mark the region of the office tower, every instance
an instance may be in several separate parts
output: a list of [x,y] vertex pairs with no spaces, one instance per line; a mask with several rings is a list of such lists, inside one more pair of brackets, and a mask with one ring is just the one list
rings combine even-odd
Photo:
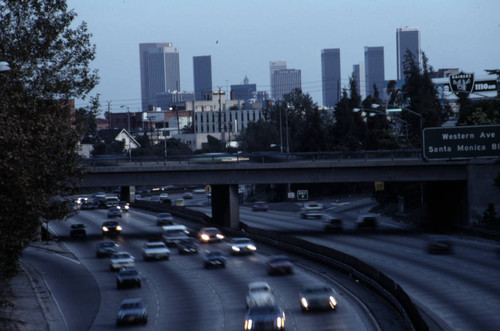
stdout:
[[385,79],[384,54],[384,49],[382,45],[378,47],[365,47],[364,51],[365,53],[365,73],[366,93],[367,97],[369,95],[374,96],[374,85],[376,85],[380,98],[383,99],[384,97]]
[[367,97],[366,96],[365,71],[364,62],[362,62],[359,64],[353,65],[353,70],[354,78],[356,81],[356,90],[358,94],[361,98],[362,101],[363,100]]
[[139,43],[140,59],[141,89],[142,105],[142,110],[147,111],[149,106],[159,106],[157,96],[163,93],[175,91],[180,91],[180,80],[179,57],[178,49],[173,47],[171,43]]
[[249,79],[245,76],[243,84],[231,85],[231,100],[244,100],[245,104],[245,109],[250,109],[252,102],[255,102],[256,94],[256,84],[249,84]]
[[207,96],[211,97],[212,87],[212,78],[211,59],[211,55],[205,56],[194,56],[193,59],[194,86],[195,100],[204,100]]
[[415,62],[416,62],[420,68],[420,56],[421,52],[420,47],[420,36],[419,29],[415,27],[416,28],[398,28],[396,33],[397,51],[397,79],[400,80],[405,79],[404,70],[405,57],[408,50],[413,54]]
[[274,94],[273,100],[281,100],[285,94],[292,92],[295,88],[301,88],[301,71],[296,69],[282,69],[280,70],[276,70],[273,72],[272,81],[274,85]]
[[276,96],[276,85],[274,81],[274,72],[278,70],[282,70],[286,69],[286,61],[271,61],[270,64],[270,78],[271,94],[271,98],[273,99],[277,99]]
[[321,53],[322,77],[322,83],[323,105],[324,106],[332,108],[339,102],[341,95],[341,76],[340,55],[340,51],[339,47],[334,49],[323,49]]

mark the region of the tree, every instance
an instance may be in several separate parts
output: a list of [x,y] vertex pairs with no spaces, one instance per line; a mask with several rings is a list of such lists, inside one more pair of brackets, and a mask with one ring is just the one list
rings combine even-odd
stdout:
[[95,48],[90,43],[90,35],[84,22],[76,27],[71,27],[76,14],[68,10],[65,0],[0,0],[0,59],[9,62],[12,71],[0,73],[0,202],[0,276],[9,277],[15,273],[19,255],[35,236],[43,220],[62,219],[70,212],[69,203],[60,204],[76,185],[81,173],[76,147],[79,137],[72,124],[68,100],[74,98],[84,98],[98,82],[97,72],[89,70],[89,64],[94,58]]
[[271,123],[267,122],[261,117],[257,122],[249,122],[247,127],[242,133],[240,137],[241,139],[241,149],[247,152],[266,151],[271,150],[271,146],[279,143],[279,133],[275,127],[273,127]]
[[99,108],[100,108],[99,94],[95,97],[91,97],[89,103],[90,105],[86,108],[79,108],[75,110],[75,128],[81,140],[85,137],[95,137],[97,133],[97,128],[96,119],[100,112]]

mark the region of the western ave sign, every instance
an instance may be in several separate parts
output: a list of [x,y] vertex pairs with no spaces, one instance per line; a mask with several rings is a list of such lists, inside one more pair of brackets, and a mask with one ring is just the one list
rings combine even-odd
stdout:
[[488,157],[500,157],[500,125],[480,125],[476,126],[467,126],[428,128],[423,129],[423,156],[427,159],[458,159]]

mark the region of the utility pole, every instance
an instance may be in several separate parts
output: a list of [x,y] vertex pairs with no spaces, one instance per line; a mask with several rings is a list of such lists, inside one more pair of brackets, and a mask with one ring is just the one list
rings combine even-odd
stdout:
[[111,101],[107,101],[108,107],[107,113],[106,115],[108,116],[106,116],[108,124],[108,129],[112,128],[111,127],[110,118],[110,113]]

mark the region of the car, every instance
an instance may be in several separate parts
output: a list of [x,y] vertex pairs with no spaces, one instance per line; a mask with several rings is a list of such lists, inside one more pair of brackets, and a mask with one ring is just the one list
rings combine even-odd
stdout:
[[105,208],[117,207],[116,206],[118,205],[119,199],[116,197],[106,197],[104,200],[104,204]]
[[160,213],[157,215],[156,224],[156,225],[160,226],[169,225],[173,225],[174,223],[174,217],[169,213]]
[[268,274],[272,275],[279,274],[292,274],[293,272],[293,265],[291,261],[286,256],[282,255],[276,255],[268,258],[267,262],[267,266]]
[[285,312],[277,305],[268,305],[264,306],[255,306],[249,308],[245,315],[244,330],[285,330]]
[[153,195],[153,197],[152,195],[150,199],[152,201],[150,202],[159,203],[161,202],[160,197],[159,195]]
[[324,228],[326,232],[339,232],[343,230],[343,223],[341,219],[336,217],[327,217],[324,222]]
[[117,221],[107,221],[102,223],[102,235],[118,235],[121,233],[122,229],[122,228]]
[[141,276],[139,272],[134,268],[122,268],[116,273],[116,277],[117,287],[119,289],[126,287],[141,287]]
[[155,241],[153,242],[148,242],[144,243],[142,250],[142,253],[144,260],[158,260],[162,259],[169,260],[170,256],[170,251],[164,243],[160,241]]
[[188,199],[193,199],[193,194],[188,192],[186,193],[182,196],[182,198],[187,200]]
[[218,251],[208,251],[205,253],[204,260],[204,267],[207,269],[214,267],[218,267],[225,268],[226,266],[226,258],[222,252]]
[[206,190],[203,188],[197,188],[193,190],[192,193],[195,194],[202,194],[206,193]]
[[198,252],[198,245],[195,240],[194,238],[184,238],[186,239],[179,240],[176,244],[177,249],[179,254],[197,254]]
[[161,193],[159,196],[159,200],[163,203],[168,202],[166,201],[170,201],[169,198],[169,197],[168,193]]
[[356,222],[356,225],[358,229],[363,229],[365,228],[370,229],[374,229],[377,227],[378,219],[378,215],[372,214],[365,214],[363,215],[359,215]]
[[130,209],[130,204],[126,201],[119,201],[118,204],[118,208],[119,206],[121,210],[125,212],[128,212]]
[[257,282],[252,282],[248,284],[248,293],[246,297],[246,305],[247,309],[254,306],[258,306],[275,305],[275,299],[271,288],[267,282],[261,281]]
[[100,241],[96,246],[96,256],[99,257],[110,256],[114,253],[118,251],[119,247],[120,246],[113,241]]
[[107,212],[107,216],[108,218],[119,217],[121,218],[122,216],[122,210],[117,206],[109,208]]
[[321,310],[335,310],[337,305],[337,301],[335,298],[335,293],[333,289],[327,285],[323,284],[308,284],[303,286],[299,294],[299,300],[302,311]]
[[433,254],[443,254],[451,253],[452,251],[452,242],[448,237],[444,236],[432,236],[427,239],[427,249],[428,253]]
[[242,237],[237,237],[239,238],[232,238],[227,240],[227,244],[230,252],[233,255],[253,254],[257,249],[256,246],[251,239]]
[[95,209],[99,208],[99,204],[100,204],[99,200],[94,198],[89,198],[86,200],[82,201],[82,203],[80,207],[80,209],[85,210]]
[[314,202],[310,202],[310,203],[305,204],[303,208],[301,210],[301,218],[307,219],[308,218],[321,218],[323,215],[323,204]]
[[203,229],[202,227],[198,233],[199,240],[204,243],[207,243],[221,241],[224,239],[224,235],[222,234],[220,230],[214,227],[204,227]]
[[135,196],[135,200],[138,201],[143,200],[143,198],[141,194],[136,194]]
[[122,300],[118,309],[116,323],[117,326],[125,324],[134,324],[138,323],[147,324],[148,317],[147,306],[142,298],[134,298]]
[[178,198],[174,200],[174,205],[180,207],[186,206],[185,205],[185,200],[182,198]]
[[163,231],[162,235],[162,239],[168,247],[176,246],[177,243],[181,240],[183,240],[189,238],[189,231],[188,231],[186,226],[182,225],[167,225],[162,227]]
[[80,223],[76,224],[72,224],[70,227],[70,236],[73,237],[81,237],[85,238],[86,236],[86,226],[83,224]]
[[119,270],[120,268],[129,267],[135,267],[135,259],[131,254],[127,252],[122,251],[120,252],[116,252],[111,255],[110,260],[110,268],[113,270]]
[[256,201],[252,206],[252,211],[268,211],[268,206],[267,202],[263,201]]

